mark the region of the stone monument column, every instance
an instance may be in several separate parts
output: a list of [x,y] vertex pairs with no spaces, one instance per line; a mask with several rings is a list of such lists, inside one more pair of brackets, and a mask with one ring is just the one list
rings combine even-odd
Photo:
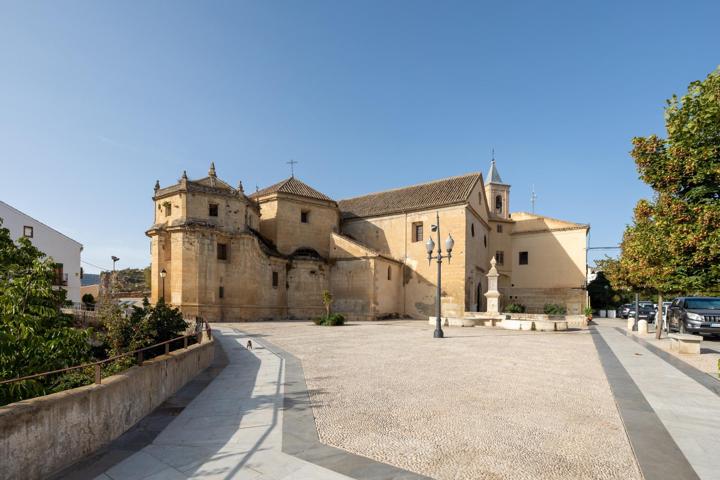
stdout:
[[494,256],[491,260],[491,268],[487,275],[488,281],[488,290],[485,294],[487,301],[487,313],[499,314],[499,301],[501,294],[498,290],[498,282],[499,274],[496,268],[496,260]]

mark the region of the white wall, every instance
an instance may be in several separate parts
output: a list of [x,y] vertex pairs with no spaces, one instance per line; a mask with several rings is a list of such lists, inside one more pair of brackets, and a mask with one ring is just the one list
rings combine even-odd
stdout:
[[4,202],[0,201],[0,217],[3,221],[2,227],[9,229],[11,237],[15,240],[23,236],[25,226],[33,226],[33,238],[29,238],[34,246],[52,258],[54,262],[63,264],[63,271],[67,276],[67,299],[76,302],[80,302],[80,263],[82,244],[68,237],[35,219],[17,210]]

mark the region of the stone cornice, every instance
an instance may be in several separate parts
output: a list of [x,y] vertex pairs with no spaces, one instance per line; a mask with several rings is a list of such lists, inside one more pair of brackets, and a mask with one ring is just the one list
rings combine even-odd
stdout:
[[198,193],[221,196],[223,197],[243,199],[249,205],[255,209],[259,210],[257,203],[238,190],[219,187],[215,187],[203,185],[189,181],[181,181],[180,183],[167,187],[156,190],[152,200],[157,201],[181,193]]
[[308,204],[340,211],[339,210],[336,202],[332,200],[325,200],[284,192],[275,192],[256,198],[255,200],[259,205],[275,201],[282,200],[300,204]]
[[531,230],[518,232],[513,232],[509,235],[518,235],[539,233],[558,232],[564,231],[581,230],[589,230],[590,226],[588,225],[578,225],[578,226],[559,228],[548,228]]

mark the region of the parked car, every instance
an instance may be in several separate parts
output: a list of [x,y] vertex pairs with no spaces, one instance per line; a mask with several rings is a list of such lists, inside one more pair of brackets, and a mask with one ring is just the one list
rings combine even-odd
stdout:
[[616,316],[620,318],[627,319],[630,311],[633,306],[630,304],[625,304],[618,307],[616,312]]
[[[663,302],[662,313],[662,317],[663,321],[667,320],[667,310],[670,305],[673,302]],[[657,316],[658,310],[656,306],[655,311],[652,315],[652,320],[649,320],[650,323],[654,323]]]
[[[651,323],[654,321],[655,315],[655,311],[652,304],[646,303],[639,303],[639,312],[638,319],[641,320],[643,319]],[[629,312],[628,317],[636,318],[634,305]]]
[[699,334],[720,335],[720,297],[679,297],[672,302],[667,313],[668,326],[671,331],[678,331],[682,333],[692,333]]

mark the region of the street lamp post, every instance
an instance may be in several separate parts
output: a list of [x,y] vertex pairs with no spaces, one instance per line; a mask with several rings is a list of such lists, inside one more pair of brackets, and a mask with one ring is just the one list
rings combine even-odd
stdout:
[[115,286],[117,278],[116,268],[116,264],[120,259],[120,258],[112,254],[111,259],[113,263],[113,267],[111,275],[110,287],[110,291],[111,297],[115,290]]
[[166,270],[163,268],[160,273],[160,276],[162,280],[162,295],[161,297],[164,303],[165,300],[165,278],[167,274]]
[[451,257],[451,253],[455,242],[450,234],[445,242],[447,253],[444,257],[442,254],[441,245],[439,213],[436,211],[436,224],[431,227],[432,232],[435,232],[437,236],[437,247],[438,245],[437,255],[433,256],[433,252],[435,245],[431,235],[426,243],[426,247],[429,265],[433,259],[436,259],[438,264],[437,273],[436,304],[436,327],[433,336],[435,338],[443,338],[444,334],[441,325],[441,267],[443,258],[447,258],[449,263]]

